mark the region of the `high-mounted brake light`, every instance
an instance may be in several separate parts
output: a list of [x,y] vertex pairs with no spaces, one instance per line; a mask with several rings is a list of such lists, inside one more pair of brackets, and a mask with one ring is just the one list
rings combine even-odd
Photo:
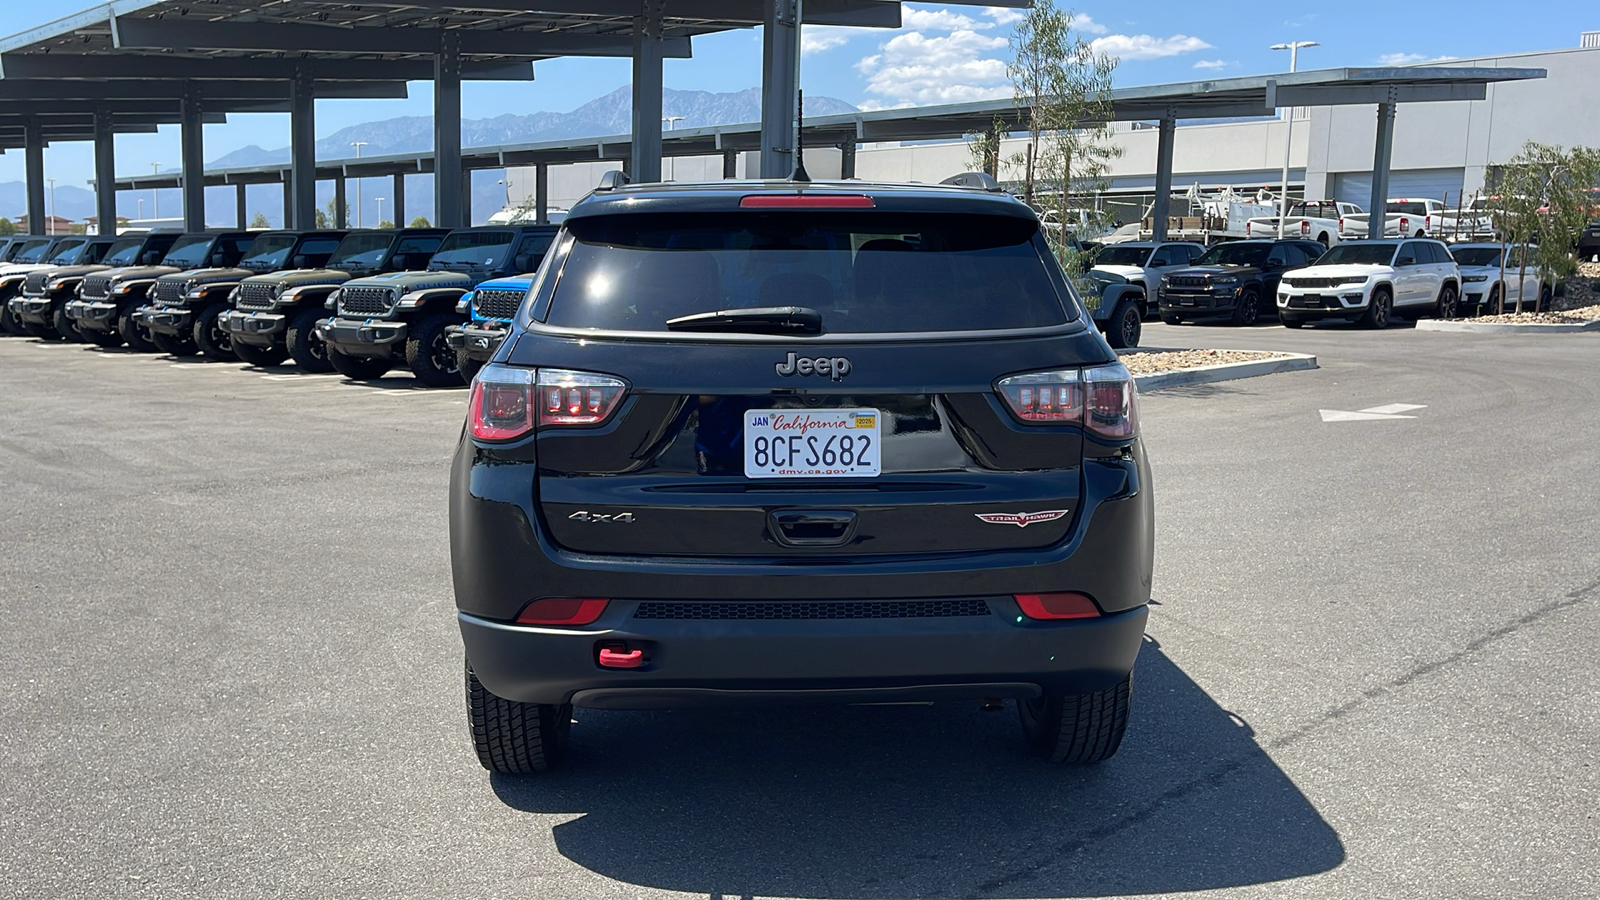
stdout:
[[614,377],[590,373],[556,369],[531,370],[493,364],[485,367],[473,381],[469,405],[469,431],[476,440],[503,441],[523,437],[537,426],[588,426],[603,423],[619,407],[627,388],[626,383]]
[[741,208],[820,209],[851,208],[875,208],[875,202],[870,196],[857,194],[844,195],[836,194],[757,194],[744,196],[740,202]]
[[541,598],[528,603],[516,617],[517,624],[534,625],[556,625],[577,626],[591,624],[603,614],[609,603],[609,599],[587,598]]
[[1024,615],[1034,620],[1056,620],[1100,617],[1101,613],[1093,599],[1087,595],[1075,592],[1054,592],[1037,594],[1018,594],[1013,596]]
[[1080,424],[1094,435],[1115,440],[1125,440],[1137,435],[1136,388],[1131,374],[1119,363],[1085,369],[1066,369],[1011,376],[998,381],[999,392],[1012,413],[1024,422],[1039,424]]

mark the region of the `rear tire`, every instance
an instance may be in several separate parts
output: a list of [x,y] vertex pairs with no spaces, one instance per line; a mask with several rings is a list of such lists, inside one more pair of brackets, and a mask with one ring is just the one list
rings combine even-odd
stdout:
[[158,348],[153,341],[150,333],[145,327],[133,319],[131,313],[125,312],[117,319],[116,330],[131,351],[147,353],[157,352]]
[[505,774],[528,774],[544,772],[561,762],[567,751],[570,739],[571,707],[517,702],[500,698],[489,691],[479,682],[469,662],[465,668],[466,697],[469,722],[474,748],[481,765],[488,771]]
[[18,336],[24,336],[26,332],[21,323],[11,312],[5,299],[0,299],[0,334],[6,334]]
[[1456,288],[1452,285],[1446,284],[1441,289],[1436,308],[1437,317],[1441,319],[1453,319],[1459,315],[1458,304],[1458,294]]
[[1537,312],[1547,312],[1551,310],[1553,305],[1553,289],[1548,285],[1541,285],[1541,289],[1539,297]]
[[446,329],[460,321],[456,316],[444,314],[422,316],[408,332],[405,351],[407,365],[418,380],[430,387],[457,387],[466,383],[459,367],[457,353],[446,341]]
[[240,342],[232,342],[232,350],[239,360],[250,365],[264,368],[281,364],[288,356],[287,350],[276,344],[264,347]]
[[326,347],[326,354],[332,369],[352,380],[361,381],[371,380],[383,377],[392,367],[391,360],[385,359],[349,356],[331,347]]
[[232,345],[231,335],[220,328],[220,319],[227,308],[220,304],[211,304],[200,310],[195,316],[192,328],[194,343],[202,355],[209,359],[220,362],[234,362],[240,360]]
[[1122,299],[1118,304],[1107,323],[1105,332],[1108,343],[1114,349],[1124,349],[1137,347],[1142,333],[1142,318],[1137,304],[1130,299]]
[[1254,326],[1259,320],[1259,297],[1255,291],[1246,291],[1237,304],[1232,317],[1233,324],[1243,326]]
[[1362,327],[1370,329],[1385,329],[1389,323],[1392,298],[1387,288],[1379,288],[1374,290],[1367,309],[1357,320]]
[[174,335],[167,334],[151,330],[149,334],[151,341],[159,351],[170,355],[180,357],[197,355],[198,349],[192,340]]
[[464,349],[456,352],[457,358],[457,365],[463,380],[470,384],[486,363],[470,358]]
[[1017,701],[1025,739],[1043,759],[1055,763],[1092,764],[1109,759],[1117,752],[1126,730],[1131,698],[1131,674],[1111,689],[1083,694],[1048,694],[1037,699]]
[[315,324],[323,318],[322,311],[315,309],[304,309],[294,314],[287,326],[285,333],[285,341],[288,353],[302,371],[313,374],[321,374],[333,371],[334,367],[330,361],[326,345],[315,333]]

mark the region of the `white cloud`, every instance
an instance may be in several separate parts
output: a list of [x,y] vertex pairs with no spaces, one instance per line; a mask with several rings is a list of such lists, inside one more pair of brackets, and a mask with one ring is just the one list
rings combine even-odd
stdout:
[[1426,54],[1401,52],[1382,55],[1378,59],[1379,64],[1385,66],[1402,66],[1423,61],[1429,58]]
[[980,22],[967,16],[944,9],[929,10],[907,7],[902,11],[902,27],[909,30],[922,31],[930,30],[943,31],[986,29],[994,27],[994,21]]
[[984,7],[983,14],[999,25],[1011,25],[1025,17],[1025,12],[1018,9],[1003,7]]
[[1104,35],[1108,33],[1108,27],[1094,20],[1086,14],[1074,14],[1070,21],[1072,27],[1083,33]]
[[801,39],[802,54],[807,55],[822,52],[842,46],[850,40],[859,29],[839,26],[815,25],[802,26]]
[[1238,63],[1219,59],[1213,60],[1202,60],[1196,61],[1193,65],[1193,69],[1208,70],[1213,70],[1227,68],[1235,65]]
[[1007,78],[1005,60],[985,55],[1006,48],[1006,38],[986,36],[970,30],[958,30],[944,36],[930,36],[914,31],[897,35],[882,46],[880,53],[863,58],[856,66],[868,79],[866,92],[882,100],[871,101],[877,106],[963,102],[1011,96],[1012,89]]
[[1212,49],[1212,45],[1198,38],[1182,35],[1160,38],[1149,35],[1132,35],[1112,34],[1092,40],[1091,45],[1094,50],[1125,61],[1163,58],[1206,49]]

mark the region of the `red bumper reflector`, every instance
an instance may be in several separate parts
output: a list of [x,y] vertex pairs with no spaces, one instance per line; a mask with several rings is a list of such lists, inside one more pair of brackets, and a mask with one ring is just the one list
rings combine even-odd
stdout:
[[643,651],[639,649],[627,650],[623,645],[601,647],[598,654],[598,662],[602,667],[631,669],[639,667],[643,661]]
[[1099,617],[1101,613],[1094,601],[1087,595],[1075,592],[1058,592],[1038,594],[1019,594],[1013,596],[1024,615],[1032,619],[1041,620],[1055,620]]
[[840,208],[875,208],[875,201],[868,195],[788,194],[758,194],[741,197],[740,207],[744,208],[785,208],[790,209],[803,208],[807,209]]
[[579,598],[542,598],[533,601],[523,608],[516,620],[517,624],[536,625],[563,625],[574,626],[591,624],[601,616],[609,603],[609,599]]

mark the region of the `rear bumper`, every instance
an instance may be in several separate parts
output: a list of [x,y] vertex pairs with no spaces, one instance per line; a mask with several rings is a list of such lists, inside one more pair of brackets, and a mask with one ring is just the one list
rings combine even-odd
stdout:
[[331,347],[348,356],[367,358],[389,358],[398,355],[398,348],[403,348],[407,333],[407,324],[403,322],[375,320],[354,320],[335,317],[321,321],[315,329],[315,334]]
[[135,318],[143,323],[153,332],[177,336],[187,336],[192,329],[193,319],[193,312],[187,308],[160,306],[145,306],[135,312]]
[[508,328],[504,325],[486,327],[487,322],[449,326],[446,331],[446,342],[449,347],[459,352],[464,352],[467,358],[477,361],[489,362],[508,332]]
[[234,338],[249,344],[267,345],[273,343],[278,335],[283,333],[287,327],[287,317],[281,314],[261,311],[243,311],[234,309],[223,313],[218,320],[219,327]]
[[[1095,619],[1043,622],[1024,619],[1010,597],[987,597],[992,615],[909,619],[671,620],[634,618],[638,601],[614,601],[599,622],[577,630],[507,625],[463,613],[458,617],[468,657],[479,679],[493,694],[516,701],[608,708],[644,708],[752,702],[888,702],[906,700],[1037,696],[1042,692],[1082,692],[1103,689],[1120,681],[1135,664],[1148,613],[1145,607]],[[618,644],[644,652],[644,664],[632,669],[602,669],[597,660],[600,644]]]
[[1225,294],[1181,294],[1169,292],[1158,297],[1159,312],[1163,315],[1194,316],[1220,315],[1233,312],[1238,306],[1239,296],[1231,291]]

